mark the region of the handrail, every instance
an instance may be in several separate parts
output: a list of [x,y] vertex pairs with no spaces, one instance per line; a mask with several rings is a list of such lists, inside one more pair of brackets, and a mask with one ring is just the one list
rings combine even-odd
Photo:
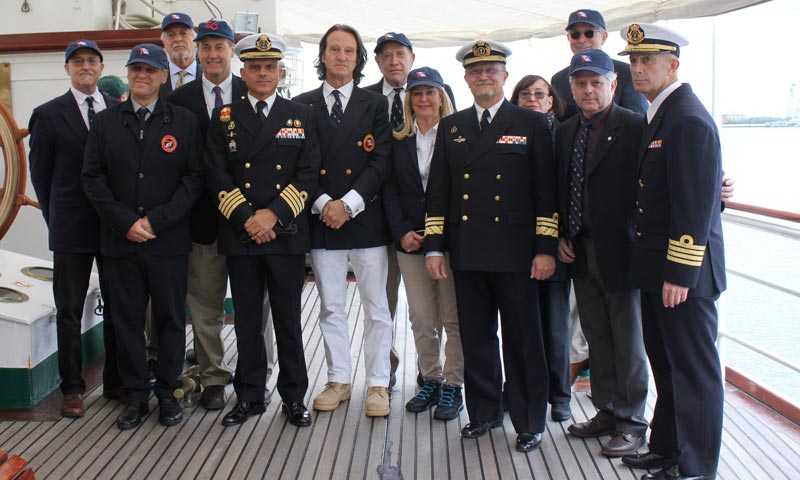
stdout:
[[727,201],[725,204],[726,209],[731,209],[765,216],[793,222],[800,223],[800,214],[798,213],[790,212],[758,206],[735,202]]

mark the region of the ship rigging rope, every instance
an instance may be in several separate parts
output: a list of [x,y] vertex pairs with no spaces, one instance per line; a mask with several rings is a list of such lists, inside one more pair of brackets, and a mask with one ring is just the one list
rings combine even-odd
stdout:
[[[147,0],[138,0],[143,4],[151,11],[151,15],[140,14],[136,13],[126,14],[120,14],[120,12],[126,10],[126,3],[122,0],[112,0],[115,6],[114,8],[116,17],[115,26],[116,29],[145,29],[158,27],[161,22],[155,17],[156,13],[161,19],[170,12],[161,10]],[[203,2],[211,14],[212,18],[222,18],[222,12],[215,4],[208,0],[199,0]],[[173,3],[168,1],[168,4]]]

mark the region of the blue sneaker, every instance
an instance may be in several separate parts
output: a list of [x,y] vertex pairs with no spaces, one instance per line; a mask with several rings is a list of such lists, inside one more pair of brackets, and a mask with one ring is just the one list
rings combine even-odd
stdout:
[[426,380],[417,394],[406,403],[406,410],[410,412],[419,413],[425,411],[438,404],[440,400],[440,396],[442,388],[441,382],[432,380]]
[[441,387],[441,393],[439,402],[434,412],[434,418],[440,420],[450,420],[456,418],[464,407],[463,404],[462,391],[461,387],[446,385]]

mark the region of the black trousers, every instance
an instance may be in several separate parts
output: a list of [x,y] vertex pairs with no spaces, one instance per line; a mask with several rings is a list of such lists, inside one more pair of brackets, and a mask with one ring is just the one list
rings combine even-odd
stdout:
[[549,404],[568,403],[571,398],[571,384],[569,376],[570,366],[569,303],[570,281],[566,280],[548,280],[539,282],[539,302],[544,345],[547,360],[549,384]]
[[117,335],[118,361],[120,374],[129,399],[145,403],[148,399],[150,388],[148,378],[144,328],[148,298],[151,302],[154,327],[158,333],[158,356],[155,367],[156,383],[153,389],[158,397],[171,396],[175,388],[180,386],[179,377],[182,371],[185,343],[185,304],[188,270],[188,255],[163,257],[152,255],[141,248],[136,254],[123,258],[105,257],[105,266],[111,299],[115,309],[114,320]]
[[506,378],[506,388],[510,417],[517,433],[538,433],[544,430],[548,396],[548,377],[538,305],[538,281],[530,279],[529,272],[493,272],[453,271],[459,317],[459,325],[464,356],[465,401],[471,422],[488,422],[502,419],[502,372],[498,335],[498,311],[502,322],[503,356]]
[[678,466],[683,475],[711,475],[716,473],[720,453],[723,411],[723,387],[719,357],[715,343],[718,327],[717,311],[714,303],[717,297],[693,297],[674,308],[664,308],[661,295],[642,291],[641,298],[644,342],[653,373],[658,395],[651,424],[650,450],[661,455],[679,454]]
[[304,354],[301,320],[301,296],[305,274],[305,255],[281,255],[277,254],[254,256],[228,256],[227,261],[235,314],[235,329],[238,351],[238,358],[234,380],[234,387],[239,401],[263,402],[268,368],[264,341],[263,310],[265,288],[268,293],[275,332],[279,370],[277,385],[278,392],[284,402],[303,401],[308,387],[307,369]]
[[83,394],[85,390],[85,383],[81,375],[83,363],[83,352],[81,336],[82,320],[93,262],[97,261],[101,290],[104,296],[103,323],[104,346],[106,355],[103,375],[104,389],[109,390],[121,385],[116,359],[116,341],[108,293],[101,256],[91,253],[73,253],[53,252],[54,264],[53,293],[57,311],[56,316],[59,372],[62,380],[60,388],[64,394]]

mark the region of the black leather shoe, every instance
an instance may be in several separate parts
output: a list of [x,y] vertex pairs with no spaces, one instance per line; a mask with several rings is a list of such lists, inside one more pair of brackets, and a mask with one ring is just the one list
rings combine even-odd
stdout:
[[556,403],[552,404],[551,409],[551,418],[555,421],[560,422],[568,420],[571,418],[571,410],[570,405],[567,401],[563,403]]
[[573,424],[568,427],[569,433],[582,438],[592,438],[607,435],[612,435],[615,431],[615,424],[613,418],[601,413],[598,413],[591,419],[585,422]]
[[312,425],[312,419],[310,413],[302,402],[298,401],[288,402],[290,403],[282,402],[282,410],[288,417],[288,421],[292,424],[298,427],[306,427]]
[[649,473],[642,476],[640,480],[715,480],[717,475],[683,475],[678,468],[676,464],[672,466],[654,473]]
[[143,416],[149,413],[149,408],[147,403],[134,401],[128,401],[124,408],[117,418],[117,427],[122,430],[126,430],[135,428],[141,424]]
[[199,403],[204,408],[208,410],[218,410],[224,408],[225,404],[225,394],[224,387],[220,385],[209,385],[204,388],[201,394]]
[[183,418],[182,410],[177,400],[172,396],[166,396],[159,399],[159,424],[166,426],[170,426],[179,424]]
[[469,422],[461,431],[461,438],[477,438],[481,437],[490,431],[490,429],[496,428],[502,426],[502,420],[494,420],[496,421],[482,422]]
[[191,365],[198,365],[198,361],[196,351],[192,348],[186,350],[185,358],[186,362],[190,364]]
[[601,452],[602,455],[613,458],[620,457],[627,455],[633,454],[644,444],[644,440],[642,436],[627,432],[615,432],[609,440],[602,445]]
[[518,451],[523,452],[528,452],[533,450],[538,449],[541,443],[542,433],[521,433],[517,436],[515,449]]
[[678,459],[676,455],[663,456],[652,452],[648,452],[644,453],[638,453],[622,456],[622,461],[624,464],[637,469],[644,469],[651,470],[667,468],[676,464]]
[[266,410],[264,402],[255,402],[239,401],[233,408],[233,409],[224,416],[222,422],[222,426],[233,426],[241,424],[245,422],[249,416],[263,414]]

